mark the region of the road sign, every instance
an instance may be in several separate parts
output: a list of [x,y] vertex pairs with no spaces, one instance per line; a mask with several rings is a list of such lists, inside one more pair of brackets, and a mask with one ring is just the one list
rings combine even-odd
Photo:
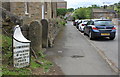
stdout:
[[13,59],[14,67],[18,68],[22,68],[30,65],[30,41],[26,39],[23,35],[19,26],[18,24],[14,29],[13,42]]

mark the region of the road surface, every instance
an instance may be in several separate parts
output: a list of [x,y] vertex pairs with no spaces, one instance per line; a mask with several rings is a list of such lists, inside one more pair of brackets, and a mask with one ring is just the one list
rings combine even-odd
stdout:
[[61,69],[64,73],[66,75],[116,75],[116,74],[109,66],[103,58],[99,55],[97,51],[85,38],[72,24],[71,22],[68,22],[64,29],[63,29],[57,37],[55,41],[55,44],[53,48],[51,48],[47,49],[46,54],[47,56],[48,54],[48,57],[52,59],[52,61],[56,63]]
[[[116,69],[120,68],[118,66],[118,36],[120,36],[119,32],[118,34],[120,28],[118,28],[120,26],[117,26],[117,29],[116,38],[113,40],[109,40],[109,38],[98,38],[94,40],[89,40],[89,37],[87,36],[84,37],[97,48],[100,50],[98,51],[101,51],[105,57],[106,58],[108,58],[106,59],[110,61],[108,63],[112,66],[113,70],[115,70],[117,72],[119,71]],[[81,33],[82,35],[84,34],[82,33]]]

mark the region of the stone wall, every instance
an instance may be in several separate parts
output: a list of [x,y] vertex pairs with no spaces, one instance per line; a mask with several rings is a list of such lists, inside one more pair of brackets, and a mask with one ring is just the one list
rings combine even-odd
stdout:
[[[57,3],[55,2],[50,3],[52,2],[46,2],[45,5],[45,18],[47,19],[56,18],[57,14],[56,12],[56,8],[54,7],[57,7]],[[46,9],[47,9],[47,10],[46,11]]]
[[[58,21],[63,21],[59,19],[60,20],[57,20],[56,15],[56,8],[53,8],[57,6],[56,3],[48,3],[47,7],[48,7],[47,11],[46,18],[48,22],[48,31],[44,31],[46,30],[42,27],[44,27],[47,25],[43,25],[41,24],[42,16],[42,7],[41,9],[42,3],[36,2],[28,2],[29,8],[28,8],[29,10],[27,14],[25,13],[26,9],[25,7],[26,7],[24,2],[11,2],[10,5],[10,9],[9,13],[14,15],[15,16],[9,18],[17,17],[15,18],[14,19],[15,21],[17,18],[21,20],[23,20],[19,22],[23,24],[19,25],[21,26],[23,35],[27,38],[27,39],[32,40],[32,44],[31,45],[35,51],[38,51],[42,49],[42,47],[46,47],[45,48],[49,47],[53,47],[55,38],[63,26],[61,24],[61,27],[59,23],[58,25]],[[42,38],[44,37],[44,34],[47,38],[47,42],[45,42],[49,45],[43,46],[41,45],[43,45],[42,41],[43,42]],[[11,26],[12,25],[7,25],[10,26],[12,28],[13,28],[16,25],[13,21],[14,26],[12,27]],[[48,32],[48,36],[45,35],[44,32]],[[9,24],[11,21],[12,20],[14,20],[12,19],[11,18]],[[52,8],[49,8],[50,7]]]
[[49,22],[48,29],[49,27],[48,32],[48,45],[49,47],[53,47],[54,45],[54,41],[57,35],[62,28],[64,26],[61,24],[59,24],[59,21],[64,21],[60,19],[51,19],[47,22]]
[[10,12],[18,16],[22,16],[21,17],[23,20],[23,24],[30,24],[31,21],[36,20],[40,21],[42,18],[42,11],[41,13],[42,9],[41,7],[42,3],[40,2],[27,2],[28,6],[27,10],[28,10],[26,14],[26,7],[25,2],[11,2],[10,5],[11,5],[10,10]]
[[[32,46],[35,51],[41,50],[43,48],[53,47],[54,45],[54,41],[59,32],[64,26],[58,22],[61,21],[66,22],[61,19],[50,19],[48,20],[44,19],[40,22],[38,21],[32,21],[30,25],[26,25],[22,26],[22,30],[23,34],[27,39],[32,40],[33,40]],[[40,25],[33,24],[33,22],[37,23],[38,22]]]
[[110,19],[115,18],[117,16],[113,13],[105,13],[95,12],[97,13],[93,13],[93,18],[101,18],[102,17]]

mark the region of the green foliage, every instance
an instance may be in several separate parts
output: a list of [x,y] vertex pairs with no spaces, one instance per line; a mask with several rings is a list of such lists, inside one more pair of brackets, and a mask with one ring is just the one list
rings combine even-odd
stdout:
[[30,67],[33,68],[37,68],[43,66],[35,62],[35,60],[32,56],[31,58],[31,62]]
[[2,67],[2,74],[5,75],[30,75],[31,71],[25,68],[8,68],[10,67],[10,63],[11,65],[13,60],[12,59],[12,38],[5,35],[0,35],[0,38],[2,38],[2,54],[3,56],[2,57],[4,65]]
[[73,16],[74,17],[76,18],[74,19],[87,19],[91,18],[91,8],[80,8],[76,10],[75,9]]
[[74,8],[70,8],[69,7],[68,12],[73,12],[74,10]]
[[64,15],[68,12],[67,9],[63,8],[58,8],[57,11],[57,16],[66,16]]
[[99,8],[101,7],[95,4],[90,7],[91,8]]
[[48,72],[53,65],[53,63],[47,60],[43,59],[41,60],[43,63],[42,67],[44,68],[44,72]]
[[64,19],[61,19],[57,18],[56,21],[58,25],[57,24],[58,27],[65,26],[66,22]]
[[0,35],[1,38],[2,36],[2,49],[3,53],[12,52],[11,50],[10,52],[10,48],[12,47],[12,38],[9,37],[5,35]]
[[65,21],[61,21],[59,22],[61,26],[62,25],[65,26],[66,22]]
[[31,74],[31,70],[30,69],[22,68],[17,68],[9,69],[11,68],[7,69],[9,68],[3,68],[2,71],[3,75],[30,75]]
[[[40,55],[36,61],[36,59],[32,57],[31,62],[31,63],[30,67],[34,69],[37,68],[41,67],[42,68],[44,69],[44,72],[48,72],[53,65],[54,64],[50,61],[45,59],[46,55],[45,56],[41,50],[39,53],[41,56]],[[38,61],[40,63],[35,62]]]
[[23,77],[25,75],[32,75],[32,73],[31,69],[35,69],[39,67],[42,68],[44,68],[44,72],[48,72],[53,65],[51,61],[50,63],[50,61],[45,59],[46,55],[43,54],[43,52],[39,52],[39,58],[36,60],[40,60],[39,61],[43,63],[41,64],[37,63],[35,58],[33,57],[31,57],[31,60],[30,67],[22,68],[14,68],[10,66],[14,64],[11,63],[13,63],[12,52],[12,47],[11,49],[12,45],[12,38],[5,35],[0,35],[0,38],[2,38],[2,47],[3,51],[2,49],[3,54],[2,52],[3,58],[2,56],[3,64],[5,64],[1,66],[2,70],[2,73],[0,73],[1,76],[1,74],[4,75],[21,75],[18,77]]
[[0,35],[1,38],[2,36],[2,52],[3,58],[2,59],[4,60],[3,63],[5,62],[7,64],[12,64],[12,38],[5,35]]
[[39,51],[38,54],[39,54],[41,58],[45,58],[47,56],[45,55],[44,55],[42,51]]

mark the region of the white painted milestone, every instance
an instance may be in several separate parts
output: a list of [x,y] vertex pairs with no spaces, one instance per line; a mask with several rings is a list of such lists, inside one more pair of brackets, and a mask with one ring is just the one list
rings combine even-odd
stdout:
[[23,35],[19,26],[18,24],[14,29],[13,42],[13,62],[14,60],[13,64],[14,62],[14,67],[18,68],[22,68],[28,66],[29,66],[30,62],[30,42],[32,41],[27,40]]

